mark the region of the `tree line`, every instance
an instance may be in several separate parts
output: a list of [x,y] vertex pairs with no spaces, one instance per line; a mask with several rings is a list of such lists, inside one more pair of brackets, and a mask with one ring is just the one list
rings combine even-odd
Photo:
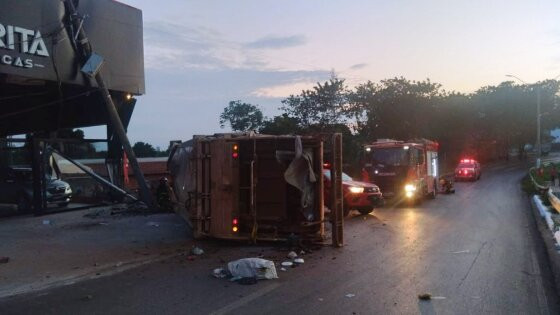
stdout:
[[353,162],[361,145],[383,138],[403,140],[418,138],[432,139],[440,143],[440,153],[452,160],[462,155],[469,155],[482,160],[506,158],[509,149],[516,148],[522,153],[526,144],[536,143],[537,105],[537,93],[540,97],[542,142],[551,141],[548,131],[560,127],[559,81],[547,80],[532,84],[517,84],[512,81],[506,81],[494,86],[485,86],[472,93],[462,93],[444,90],[442,85],[428,80],[414,81],[399,77],[374,82],[370,81],[349,88],[344,79],[333,76],[331,79],[283,99],[279,105],[280,114],[269,118],[264,116],[259,105],[247,103],[240,100],[230,102],[218,118],[222,127],[229,125],[233,131],[255,131],[266,134],[312,134],[328,132],[340,132],[344,135],[345,158],[348,163]]

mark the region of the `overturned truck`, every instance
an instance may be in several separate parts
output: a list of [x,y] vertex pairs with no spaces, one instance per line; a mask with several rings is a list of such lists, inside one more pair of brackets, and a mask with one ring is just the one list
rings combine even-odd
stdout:
[[260,135],[252,133],[241,134],[218,134],[211,136],[195,136],[192,140],[174,147],[169,157],[168,166],[173,182],[173,190],[179,206],[177,211],[191,224],[195,237],[211,237],[224,239],[265,240],[283,240],[293,238],[321,241],[325,234],[325,218],[323,194],[323,141],[321,137],[283,136]]

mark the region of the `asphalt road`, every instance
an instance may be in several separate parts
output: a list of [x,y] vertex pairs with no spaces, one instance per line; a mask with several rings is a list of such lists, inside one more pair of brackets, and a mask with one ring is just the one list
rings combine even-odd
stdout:
[[[0,300],[0,314],[25,314],[30,313],[53,314],[178,314],[456,314],[560,314],[559,303],[543,248],[540,244],[527,199],[520,191],[519,182],[525,171],[510,164],[485,169],[481,181],[458,183],[456,195],[439,195],[436,200],[428,200],[418,207],[383,208],[368,216],[355,215],[346,221],[345,230],[346,247],[339,249],[326,248],[304,256],[306,262],[303,266],[280,273],[280,280],[259,281],[256,285],[243,286],[210,276],[210,271],[228,260],[257,254],[262,251],[279,262],[287,251],[269,247],[260,248],[240,246],[224,249],[213,243],[206,243],[207,253],[200,259],[189,261],[183,256],[115,275],[39,293]],[[419,301],[418,294],[429,293],[434,297],[429,301]]]

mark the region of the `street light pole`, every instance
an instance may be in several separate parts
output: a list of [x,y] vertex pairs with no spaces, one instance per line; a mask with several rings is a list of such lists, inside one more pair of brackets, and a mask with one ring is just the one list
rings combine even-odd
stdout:
[[540,167],[541,155],[542,154],[541,147],[541,91],[540,86],[536,86],[537,102],[537,159],[536,163],[537,163],[536,167]]
[[[537,122],[537,141],[536,146],[537,151],[536,168],[540,167],[541,153],[541,112],[540,114],[541,98],[540,85],[536,85],[536,94],[537,116],[536,115]],[[518,77],[507,73],[506,77],[510,77],[516,79],[521,82],[525,85],[529,85],[527,83]],[[559,78],[557,76],[555,79]]]

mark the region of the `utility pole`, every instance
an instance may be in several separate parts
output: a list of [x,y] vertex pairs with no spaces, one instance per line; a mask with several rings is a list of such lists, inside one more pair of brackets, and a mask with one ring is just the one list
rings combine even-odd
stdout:
[[[123,148],[126,153],[135,175],[137,182],[139,186],[140,198],[147,206],[152,206],[153,203],[151,194],[137,160],[136,156],[133,151],[127,136],[123,125],[121,121],[110,93],[100,73],[101,72],[97,72],[94,77],[99,89],[102,93],[103,99],[109,118],[109,122]],[[79,17],[73,0],[65,0],[68,11],[70,20],[72,23],[73,29],[76,34],[70,32],[73,36],[73,40],[78,48],[81,61],[85,63],[93,55],[93,49],[89,41],[83,28],[83,19]]]
[[540,167],[541,161],[541,92],[540,85],[537,85],[536,89],[537,103],[537,155],[536,168]]

